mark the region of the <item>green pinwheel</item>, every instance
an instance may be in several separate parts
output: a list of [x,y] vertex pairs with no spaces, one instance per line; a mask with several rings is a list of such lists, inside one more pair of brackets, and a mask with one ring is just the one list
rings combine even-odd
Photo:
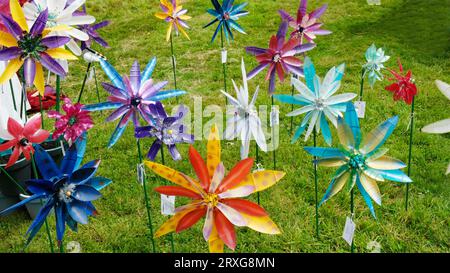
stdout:
[[366,138],[362,139],[360,127],[357,115],[354,107],[352,103],[348,103],[346,112],[344,118],[338,117],[338,122],[337,131],[340,142],[340,148],[327,148],[305,147],[305,150],[310,154],[318,158],[315,164],[328,167],[339,167],[334,176],[320,204],[322,204],[343,189],[346,184],[349,192],[356,186],[362,195],[374,218],[376,218],[372,200],[379,205],[381,205],[381,195],[376,181],[381,182],[387,180],[403,183],[410,183],[413,181],[399,169],[407,167],[404,163],[396,159],[386,156],[388,149],[380,149],[392,133],[398,122],[398,115],[389,119],[370,132]]

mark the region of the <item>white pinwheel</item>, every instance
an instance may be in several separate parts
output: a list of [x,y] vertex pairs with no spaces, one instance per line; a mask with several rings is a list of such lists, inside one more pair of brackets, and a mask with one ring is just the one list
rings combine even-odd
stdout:
[[327,117],[336,128],[338,117],[342,117],[346,109],[346,104],[357,96],[355,93],[346,93],[333,96],[340,87],[345,68],[345,63],[330,69],[322,81],[316,73],[315,68],[310,58],[306,57],[304,65],[304,70],[306,85],[297,79],[292,77],[292,84],[299,93],[293,96],[289,95],[274,95],[274,98],[284,103],[304,106],[292,112],[286,116],[296,116],[307,113],[305,117],[295,133],[292,142],[296,142],[309,124],[305,137],[305,141],[307,141],[314,129],[319,133],[321,129],[324,139],[328,145],[332,145],[332,134],[326,119]]
[[[450,118],[448,119],[442,120],[428,125],[423,128],[422,132],[433,134],[445,134],[450,132]],[[450,100],[450,85],[442,81],[438,80],[435,81],[435,82],[439,90]],[[447,176],[450,172],[450,163],[449,165],[446,172]]]
[[372,44],[366,51],[365,55],[367,62],[363,67],[364,71],[364,78],[367,74],[370,86],[373,87],[377,80],[379,81],[383,80],[383,76],[381,70],[385,68],[383,64],[390,59],[390,56],[385,55],[383,48],[376,48],[375,44]]
[[52,32],[51,35],[69,37],[73,39],[66,45],[75,55],[79,56],[83,53],[75,40],[84,41],[89,40],[89,36],[75,27],[77,26],[91,24],[95,22],[95,17],[88,15],[75,14],[76,11],[82,7],[86,0],[33,0],[35,1],[26,3],[23,7],[26,19],[31,26],[43,10],[48,9],[49,15],[47,25],[48,28],[56,28],[61,27],[57,30]]
[[233,107],[234,116],[228,119],[225,134],[226,139],[233,139],[236,137],[240,136],[242,142],[241,151],[241,158],[244,159],[248,157],[251,138],[253,137],[257,144],[262,151],[267,152],[267,146],[262,124],[255,106],[256,101],[259,91],[259,87],[257,87],[251,101],[249,103],[249,95],[247,77],[244,60],[242,58],[242,65],[243,85],[238,88],[234,80],[232,81],[237,95],[237,98],[232,97],[231,95],[223,91],[221,91],[229,100],[229,101]]

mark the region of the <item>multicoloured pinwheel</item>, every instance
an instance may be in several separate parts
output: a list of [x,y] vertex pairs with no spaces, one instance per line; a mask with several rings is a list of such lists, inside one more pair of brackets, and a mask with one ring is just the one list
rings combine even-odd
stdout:
[[189,41],[190,39],[184,28],[189,29],[189,27],[185,21],[192,18],[186,14],[188,10],[182,8],[179,0],[160,0],[160,6],[163,12],[158,12],[154,15],[158,18],[164,20],[169,23],[169,25],[166,36],[166,40],[169,42],[173,28],[178,36],[180,31]]
[[302,45],[303,43],[303,38],[306,38],[309,42],[314,43],[314,39],[316,39],[316,35],[327,35],[332,33],[332,31],[320,29],[324,24],[318,22],[319,18],[323,15],[326,10],[328,5],[326,4],[315,10],[310,13],[307,13],[307,0],[301,0],[300,3],[297,14],[297,19],[295,19],[284,10],[279,10],[279,14],[281,15],[282,19],[288,22],[290,27],[294,28],[294,30],[291,34],[291,37],[297,37]]
[[65,231],[66,223],[72,231],[77,232],[77,224],[88,224],[88,216],[96,216],[97,212],[91,201],[98,200],[101,196],[99,191],[111,183],[112,181],[106,178],[95,176],[101,160],[95,160],[88,163],[81,167],[79,167],[84,155],[86,143],[84,138],[80,138],[80,142],[72,146],[66,153],[59,167],[57,165],[49,154],[41,147],[37,144],[35,157],[42,179],[33,179],[25,182],[28,190],[34,195],[1,212],[0,215],[5,215],[12,211],[21,207],[34,200],[44,200],[45,204],[27,231],[27,238],[26,245],[28,245],[40,229],[52,209],[56,210],[55,211],[57,240],[59,246],[63,239]]
[[392,133],[398,122],[398,116],[389,119],[370,132],[366,138],[362,139],[359,121],[354,107],[352,103],[348,103],[344,118],[339,117],[337,130],[340,142],[340,148],[327,148],[305,147],[305,150],[312,155],[320,158],[316,161],[316,165],[330,167],[339,167],[332,180],[330,185],[321,202],[322,204],[343,189],[346,184],[349,192],[356,186],[362,195],[374,218],[376,218],[374,208],[371,199],[380,206],[381,204],[381,194],[376,182],[388,180],[403,183],[411,183],[412,181],[409,177],[400,170],[406,166],[403,162],[385,155],[389,149],[380,149]]
[[191,203],[176,209],[176,214],[159,228],[154,236],[159,237],[172,232],[180,232],[191,227],[206,215],[205,223],[203,229],[203,237],[209,244],[209,252],[223,252],[224,243],[231,249],[236,249],[236,234],[234,226],[246,226],[259,232],[270,234],[277,234],[281,233],[276,225],[269,217],[266,211],[258,205],[243,199],[253,193],[267,189],[284,177],[285,173],[274,171],[259,171],[251,174],[253,159],[246,159],[240,162],[225,176],[225,168],[221,161],[221,149],[218,128],[213,126],[208,140],[207,149],[208,154],[206,164],[198,152],[191,146],[189,153],[190,161],[199,179],[193,179],[177,171],[153,162],[146,162],[146,165],[158,175],[178,185],[176,186],[164,186],[154,189],[159,193],[172,196],[181,196],[191,198]]
[[[450,133],[450,118],[448,119],[442,120],[428,125],[423,128],[422,127],[422,132],[433,134],[445,134]],[[439,90],[450,100],[450,85],[442,81],[438,80],[436,80],[436,84]],[[446,173],[447,176],[450,172],[450,164],[449,164]]]
[[229,41],[229,38],[234,39],[233,34],[231,30],[232,28],[243,34],[246,34],[242,27],[236,22],[239,18],[248,14],[250,12],[242,10],[249,4],[247,2],[234,6],[233,7],[234,0],[224,0],[221,6],[218,0],[211,0],[211,1],[215,9],[208,9],[208,13],[216,18],[206,25],[205,24],[204,28],[208,27],[217,22],[219,23],[214,33],[212,38],[211,43],[213,43],[219,31],[224,32],[226,40]]
[[292,84],[300,94],[294,95],[274,95],[274,98],[282,102],[302,106],[304,106],[288,114],[288,116],[296,116],[307,113],[305,117],[296,131],[292,140],[292,143],[296,142],[309,124],[305,137],[305,142],[309,137],[315,128],[318,134],[322,129],[323,137],[327,144],[331,146],[332,142],[332,137],[329,125],[328,126],[327,117],[336,128],[338,119],[346,109],[346,104],[358,95],[351,93],[346,93],[333,96],[341,86],[341,81],[343,77],[345,68],[345,63],[330,69],[322,81],[316,73],[315,68],[310,58],[306,57],[304,66],[306,85],[297,79],[292,78]]
[[247,54],[248,53],[255,56],[259,64],[255,69],[248,73],[248,78],[249,80],[256,76],[260,72],[267,67],[269,67],[265,80],[270,80],[269,87],[269,93],[271,96],[274,92],[277,73],[280,81],[284,81],[285,73],[292,73],[299,76],[303,76],[302,62],[294,56],[312,50],[316,45],[311,43],[300,45],[297,38],[292,38],[285,44],[285,38],[288,26],[287,22],[282,22],[279,28],[277,35],[272,37],[269,44],[269,48],[265,49],[256,47],[246,47]]
[[0,51],[0,61],[9,61],[8,65],[3,73],[0,77],[0,84],[10,79],[24,65],[24,73],[26,84],[30,86],[34,84],[42,96],[45,90],[43,66],[57,75],[63,76],[67,73],[54,58],[59,59],[70,60],[77,59],[71,53],[60,47],[68,43],[70,39],[66,37],[50,35],[51,29],[45,29],[49,14],[47,8],[41,12],[30,29],[26,21],[22,8],[17,0],[11,0],[10,3],[12,18],[0,14],[0,18],[8,29],[8,33],[4,32],[0,32],[0,45],[7,47]]
[[414,80],[412,77],[412,73],[410,69],[404,76],[401,74],[404,70],[402,65],[400,59],[398,59],[399,73],[390,69],[388,69],[395,78],[388,79],[390,81],[394,81],[394,83],[386,87],[385,86],[385,90],[392,92],[394,95],[394,100],[396,101],[401,99],[405,101],[407,104],[412,105],[413,100],[417,93],[417,88]]
[[248,158],[250,143],[252,136],[262,151],[267,151],[267,146],[265,136],[262,128],[262,124],[255,106],[259,91],[259,86],[256,90],[251,101],[249,103],[249,95],[246,70],[243,58],[241,67],[243,79],[243,88],[242,86],[238,88],[234,80],[233,83],[237,96],[237,98],[232,97],[231,95],[223,91],[221,91],[229,100],[233,107],[234,116],[229,118],[227,122],[227,127],[225,133],[225,139],[233,139],[238,136],[240,136],[242,142],[241,151],[241,159]]
[[377,80],[383,80],[383,76],[381,70],[385,68],[383,64],[390,59],[390,56],[386,56],[383,48],[376,49],[376,47],[374,43],[366,50],[365,56],[367,63],[363,65],[363,77],[368,76],[370,86],[373,87]]
[[82,109],[90,111],[99,111],[112,109],[116,109],[107,119],[108,122],[114,121],[120,118],[119,123],[109,141],[108,147],[112,147],[119,139],[122,135],[131,118],[135,127],[140,127],[139,117],[141,116],[147,123],[152,124],[152,118],[149,112],[148,105],[153,104],[158,101],[169,98],[185,94],[185,91],[176,90],[160,91],[167,85],[167,81],[156,83],[151,79],[156,63],[156,56],[150,60],[150,61],[143,72],[141,74],[139,62],[135,61],[130,71],[130,76],[125,76],[121,77],[119,73],[107,61],[102,58],[99,60],[103,69],[113,84],[101,83],[105,90],[112,96],[108,97],[108,102],[105,102],[86,106]]
[[153,125],[142,127],[137,127],[135,130],[135,138],[141,138],[150,137],[155,139],[147,155],[148,158],[153,161],[161,148],[163,144],[167,146],[173,160],[181,160],[181,156],[176,147],[176,144],[185,143],[194,144],[194,136],[185,132],[186,128],[183,124],[183,120],[185,117],[188,110],[185,106],[181,105],[178,109],[176,114],[172,117],[168,117],[166,112],[161,102],[156,102],[156,104],[149,105],[149,111],[153,118]]
[[[104,48],[109,48],[109,44],[102,38],[98,32],[98,30],[107,26],[111,23],[107,20],[98,23],[79,25],[77,27],[79,30],[85,33],[89,36],[89,39],[85,41],[80,41],[81,43],[81,50],[85,50],[87,48],[91,48],[92,44],[94,41]],[[82,11],[78,11],[73,14],[76,16],[87,16],[86,5],[82,5]]]

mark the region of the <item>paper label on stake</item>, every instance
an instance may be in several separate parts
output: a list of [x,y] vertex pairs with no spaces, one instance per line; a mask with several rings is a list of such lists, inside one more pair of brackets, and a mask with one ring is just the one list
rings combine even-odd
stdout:
[[87,82],[92,82],[94,78],[94,69],[90,69],[87,80]]
[[145,175],[145,171],[144,164],[142,163],[137,165],[137,179],[138,183],[142,186],[144,183]]
[[367,0],[368,5],[381,5],[381,0]]
[[355,109],[357,113],[358,118],[362,119],[365,118],[366,102],[364,101],[357,101],[354,103]]
[[270,118],[270,127],[273,127],[279,125],[279,110],[277,106],[273,106],[271,111]]
[[263,165],[261,164],[263,163],[258,163],[260,162],[256,163],[256,167],[253,173],[254,173],[258,172],[263,171],[265,170]]
[[225,49],[224,48],[221,52],[221,56],[222,64],[228,63],[227,62],[227,50]]
[[347,217],[343,233],[342,237],[351,247],[353,240],[354,234],[356,226],[351,217]]
[[171,215],[175,215],[175,196],[169,196],[162,194],[161,195],[161,214],[164,215],[168,216]]

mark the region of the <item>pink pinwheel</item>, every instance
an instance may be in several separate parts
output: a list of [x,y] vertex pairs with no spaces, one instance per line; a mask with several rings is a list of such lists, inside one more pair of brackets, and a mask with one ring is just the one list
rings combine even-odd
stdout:
[[259,63],[257,67],[248,74],[248,81],[254,77],[260,72],[267,67],[269,67],[267,75],[265,79],[266,81],[270,79],[269,88],[269,94],[271,95],[274,93],[276,76],[277,73],[280,81],[284,81],[285,73],[292,73],[299,76],[303,76],[302,62],[294,56],[313,49],[316,45],[312,43],[309,43],[300,45],[298,38],[291,38],[287,43],[285,38],[288,25],[288,22],[282,22],[276,36],[272,36],[269,44],[269,48],[265,49],[256,47],[247,47],[246,49],[247,53],[254,55]]
[[295,19],[284,10],[279,10],[282,19],[288,22],[290,27],[294,28],[294,30],[291,34],[291,37],[296,37],[300,39],[300,43],[303,44],[303,38],[306,38],[308,41],[313,43],[317,35],[327,35],[333,33],[330,31],[321,29],[323,23],[317,22],[319,18],[323,15],[327,8],[327,4],[324,5],[310,13],[307,13],[307,0],[301,0],[297,15],[297,19]]
[[55,111],[48,111],[48,117],[56,119],[55,125],[56,129],[53,135],[53,139],[58,139],[62,134],[66,140],[70,143],[74,142],[85,132],[93,127],[93,122],[89,111],[81,110],[84,105],[79,103],[73,104],[69,98],[64,98],[64,104],[62,107],[66,114],[64,115],[59,112]]
[[8,141],[0,145],[0,152],[5,151],[11,148],[13,149],[12,154],[6,166],[8,168],[14,165],[19,158],[22,152],[27,160],[31,160],[31,156],[34,152],[33,144],[39,144],[43,142],[48,138],[50,134],[46,131],[41,128],[41,115],[37,114],[30,119],[25,125],[23,125],[14,119],[9,117],[8,121],[7,130],[11,137]]

